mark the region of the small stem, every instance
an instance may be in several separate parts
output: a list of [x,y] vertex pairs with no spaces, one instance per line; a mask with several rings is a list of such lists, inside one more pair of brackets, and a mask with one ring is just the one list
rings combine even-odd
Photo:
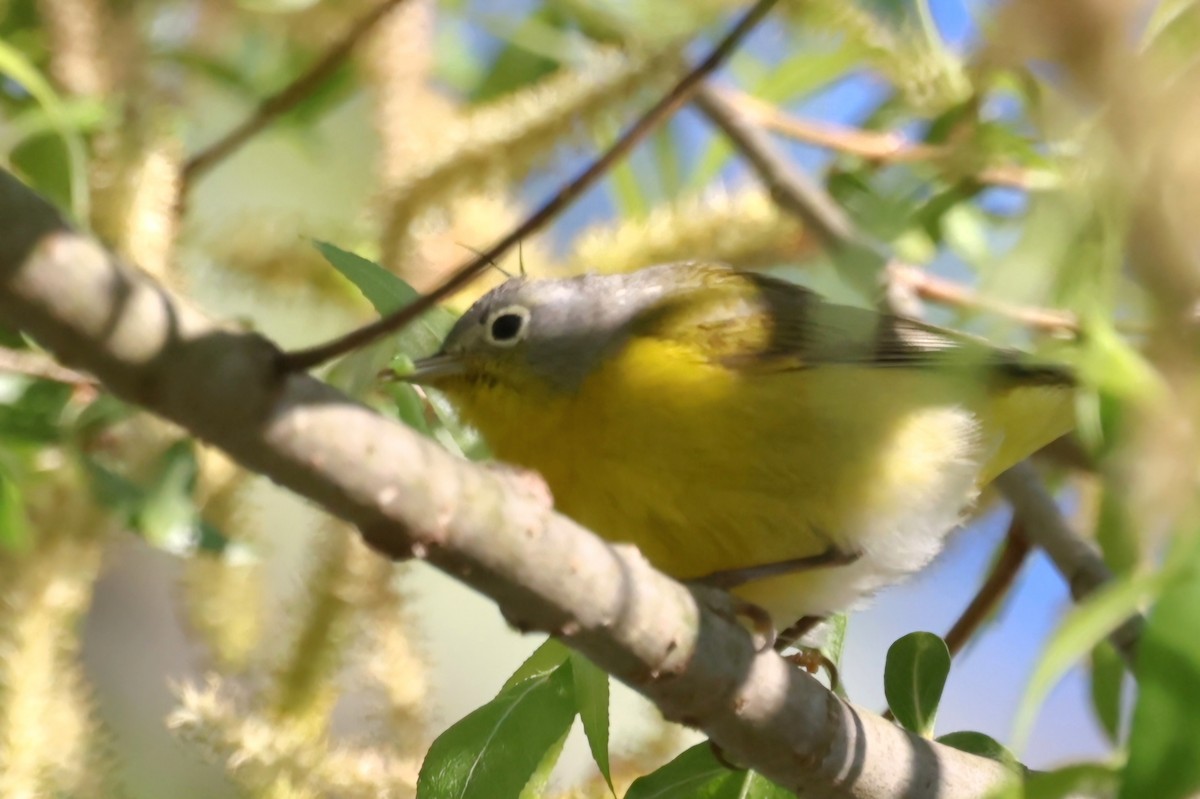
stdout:
[[276,93],[264,99],[250,115],[219,139],[188,159],[183,167],[179,193],[181,200],[185,198],[196,180],[234,152],[278,118],[295,107],[309,96],[345,62],[358,44],[387,14],[405,0],[384,0],[363,16],[312,66]]
[[922,299],[944,305],[971,310],[983,311],[1017,321],[1024,326],[1046,333],[1078,333],[1081,328],[1077,319],[1071,312],[1052,309],[1012,305],[983,297],[957,282],[933,275],[926,271],[909,265],[895,263],[889,266],[888,279],[913,292]]
[[1012,586],[1031,549],[1031,545],[1024,535],[1022,522],[1015,516],[1010,525],[999,557],[990,573],[967,606],[944,637],[946,643],[952,657],[958,654],[978,631],[983,623],[993,612]]
[[50,357],[35,351],[26,351],[0,348],[0,372],[15,374],[72,385],[94,385],[98,382],[90,376],[63,366],[54,361]]
[[[718,91],[723,98],[764,128],[800,142],[859,157],[872,162],[892,164],[928,161],[935,162],[948,158],[952,151],[946,146],[912,142],[894,132],[878,132],[793,117],[772,104],[738,90],[723,88]],[[1000,164],[985,167],[972,177],[983,184],[1025,190],[1046,189],[1057,181],[1051,172],[1029,169],[1013,164]]]

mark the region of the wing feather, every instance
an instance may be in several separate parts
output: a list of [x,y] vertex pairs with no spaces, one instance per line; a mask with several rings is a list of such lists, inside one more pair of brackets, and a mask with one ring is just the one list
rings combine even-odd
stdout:
[[994,347],[985,340],[911,319],[868,309],[830,303],[806,288],[764,275],[714,268],[685,295],[672,298],[648,322],[651,334],[672,338],[692,345],[711,360],[734,369],[749,371],[784,371],[832,365],[867,365],[885,368],[937,368],[986,370],[1017,382],[1070,383],[1070,372],[1061,366],[1033,362],[1022,352]]

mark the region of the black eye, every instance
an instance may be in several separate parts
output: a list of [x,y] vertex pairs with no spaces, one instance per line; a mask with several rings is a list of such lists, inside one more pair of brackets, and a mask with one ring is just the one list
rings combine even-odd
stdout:
[[515,313],[504,313],[491,320],[491,338],[497,342],[504,342],[512,340],[518,336],[525,321],[524,317]]

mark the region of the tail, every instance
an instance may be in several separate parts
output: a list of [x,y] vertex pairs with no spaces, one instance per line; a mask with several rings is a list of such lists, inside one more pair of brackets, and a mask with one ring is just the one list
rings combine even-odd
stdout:
[[985,465],[980,478],[980,485],[986,485],[1004,471],[1075,428],[1075,380],[1069,369],[1052,366],[1019,366],[1020,372],[1013,375],[1019,382],[996,388],[989,401],[984,420],[985,429],[999,432],[1002,437],[1000,445]]

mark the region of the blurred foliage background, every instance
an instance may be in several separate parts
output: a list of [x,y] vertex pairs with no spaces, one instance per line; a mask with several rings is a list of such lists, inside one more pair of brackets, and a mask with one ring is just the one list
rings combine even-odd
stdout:
[[[999,604],[950,673],[938,726],[984,730],[1040,769],[1087,757],[1094,765],[1061,773],[1066,785],[1126,796],[1183,796],[1200,786],[1197,715],[1178,712],[1200,698],[1200,655],[1191,632],[1196,604],[1197,245],[1200,12],[1192,1],[784,0],[713,81],[718,94],[836,202],[881,259],[852,264],[771,197],[732,145],[693,108],[685,108],[501,269],[539,274],[626,270],[673,259],[704,258],[775,271],[849,303],[879,302],[1006,343],[1068,356],[1087,383],[1078,443],[1046,466],[1074,526],[1102,549],[1116,587],[1073,610],[1062,579],[1038,554],[1011,567]],[[239,319],[290,346],[311,344],[373,316],[372,303],[312,242],[360,253],[420,290],[507,231],[683,74],[743,4],[654,0],[371,0],[3,0],[0,4],[0,159],[116,251],[219,316]],[[350,529],[291,499],[175,429],[109,397],[86,376],[56,366],[15,331],[4,331],[0,356],[0,796],[411,796],[428,746],[454,720],[487,701],[536,643],[509,633],[492,607],[421,566],[393,566],[367,551]],[[929,572],[851,619],[842,670],[852,699],[883,708],[883,657],[893,639],[914,630],[945,631],[989,570],[1007,524],[1004,507],[987,507]],[[613,779],[620,790],[696,740],[622,693],[613,712]],[[398,342],[335,366],[328,379],[470,454],[478,442],[411,397],[379,393],[370,378]],[[572,740],[544,795],[609,795],[579,740]],[[1132,610],[1152,609],[1136,689],[1104,637]],[[458,308],[504,276],[496,269],[456,299]],[[433,340],[429,327],[401,342],[412,354]]]

